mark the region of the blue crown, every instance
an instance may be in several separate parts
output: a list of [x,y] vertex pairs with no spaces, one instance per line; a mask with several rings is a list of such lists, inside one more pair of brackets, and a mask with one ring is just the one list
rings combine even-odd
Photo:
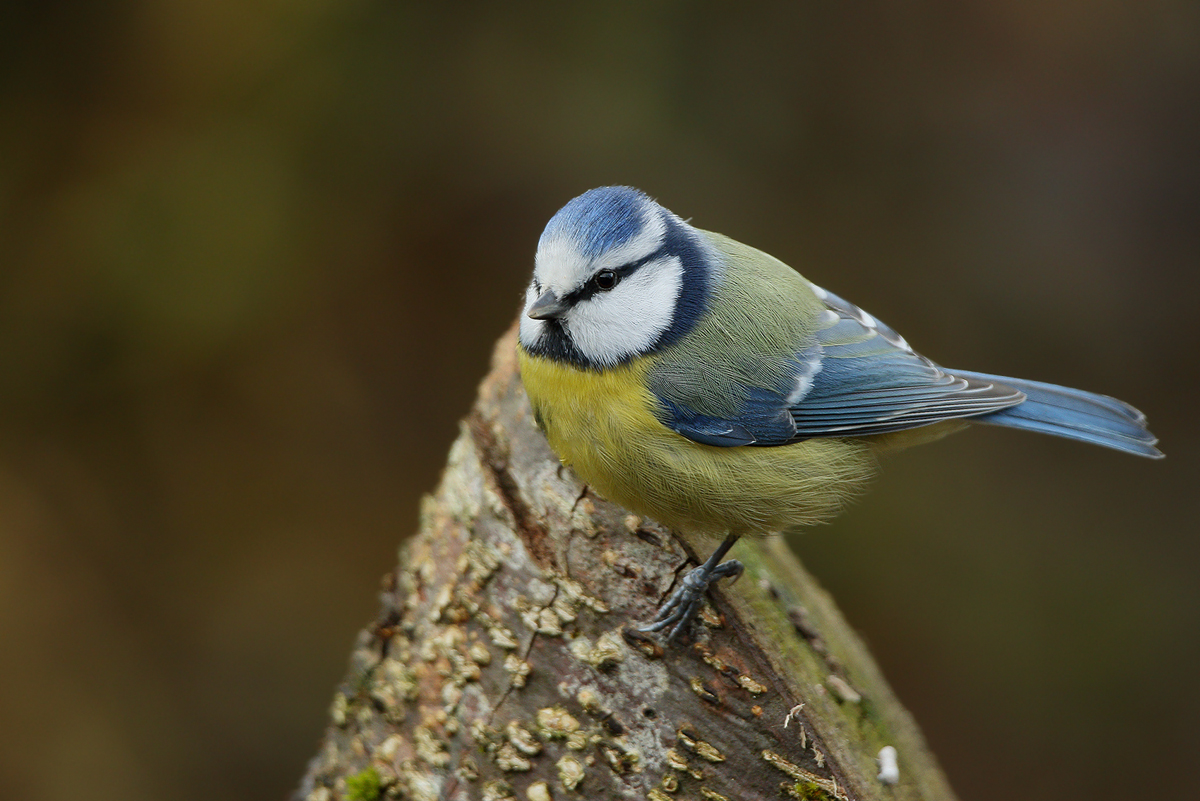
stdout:
[[645,208],[653,201],[639,190],[629,187],[612,186],[592,189],[571,200],[552,217],[543,232],[540,243],[564,237],[568,238],[582,255],[592,260],[606,251],[626,243],[642,229],[645,221]]

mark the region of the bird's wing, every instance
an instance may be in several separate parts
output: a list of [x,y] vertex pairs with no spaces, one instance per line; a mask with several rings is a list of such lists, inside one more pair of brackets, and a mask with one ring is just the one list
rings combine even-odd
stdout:
[[828,308],[816,336],[822,351],[821,368],[813,378],[809,390],[788,409],[797,426],[797,438],[876,434],[916,427],[954,418],[975,416],[1022,403],[1025,394],[1001,383],[963,378],[949,373],[914,351],[899,334],[861,309],[828,291],[813,287]]
[[701,373],[663,387],[657,395],[660,420],[668,427],[685,437],[702,444],[727,447],[746,445],[779,445],[796,440],[797,429],[789,406],[807,380],[820,365],[820,347],[814,343],[789,360],[773,365],[776,369],[758,371],[757,380],[737,380],[724,387],[738,398],[736,411],[721,413],[699,410],[714,408],[706,383],[717,384],[713,374],[724,365],[700,365]]
[[894,330],[840,297],[814,286],[813,290],[825,305],[812,341],[796,353],[780,372],[788,379],[782,385],[775,379],[739,388],[744,401],[736,415],[700,415],[682,399],[659,397],[661,418],[669,428],[694,441],[713,446],[780,445],[816,437],[867,436],[918,427],[949,419],[980,415],[1019,404],[1026,398],[1021,391],[997,382],[954,376],[915,352]]

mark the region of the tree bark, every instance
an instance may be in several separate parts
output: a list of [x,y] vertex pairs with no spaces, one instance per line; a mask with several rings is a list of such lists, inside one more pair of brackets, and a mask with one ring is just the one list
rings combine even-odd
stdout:
[[[953,799],[952,793],[914,724],[832,602],[779,539],[738,542],[735,555],[746,564],[746,573],[736,585],[717,584],[698,622],[672,646],[636,631],[688,570],[715,545],[663,529],[598,497],[560,464],[533,421],[515,363],[515,328],[501,340],[475,406],[462,427],[437,492],[423,503],[419,531],[400,551],[400,565],[386,579],[380,618],[359,635],[349,675],[335,697],[325,739],[296,796],[307,801],[342,799],[651,799]],[[878,756],[885,745],[898,752],[899,783],[881,781]]]

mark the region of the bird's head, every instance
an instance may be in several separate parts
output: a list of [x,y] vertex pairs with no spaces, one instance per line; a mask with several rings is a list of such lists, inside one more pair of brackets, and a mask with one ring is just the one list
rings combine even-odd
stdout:
[[639,190],[627,187],[600,187],[572,199],[550,219],[540,239],[520,327],[520,341],[527,351],[594,369],[614,366],[668,345],[688,332],[705,309],[716,258],[703,235]]

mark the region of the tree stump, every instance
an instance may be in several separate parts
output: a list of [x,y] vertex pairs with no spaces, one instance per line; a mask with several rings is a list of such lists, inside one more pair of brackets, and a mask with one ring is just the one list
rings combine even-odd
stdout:
[[[358,636],[349,675],[335,696],[327,735],[296,796],[307,801],[398,799],[530,799],[729,799],[953,799],[952,793],[914,724],[832,602],[778,538],[739,541],[735,554],[747,567],[739,583],[719,583],[696,623],[672,645],[637,631],[690,568],[716,544],[669,531],[598,497],[561,464],[534,423],[515,363],[515,327],[501,339],[474,409],[462,426],[437,492],[423,502],[419,531],[401,548],[398,568],[386,577],[379,619]],[[885,745],[898,754],[899,781],[879,764]]]

